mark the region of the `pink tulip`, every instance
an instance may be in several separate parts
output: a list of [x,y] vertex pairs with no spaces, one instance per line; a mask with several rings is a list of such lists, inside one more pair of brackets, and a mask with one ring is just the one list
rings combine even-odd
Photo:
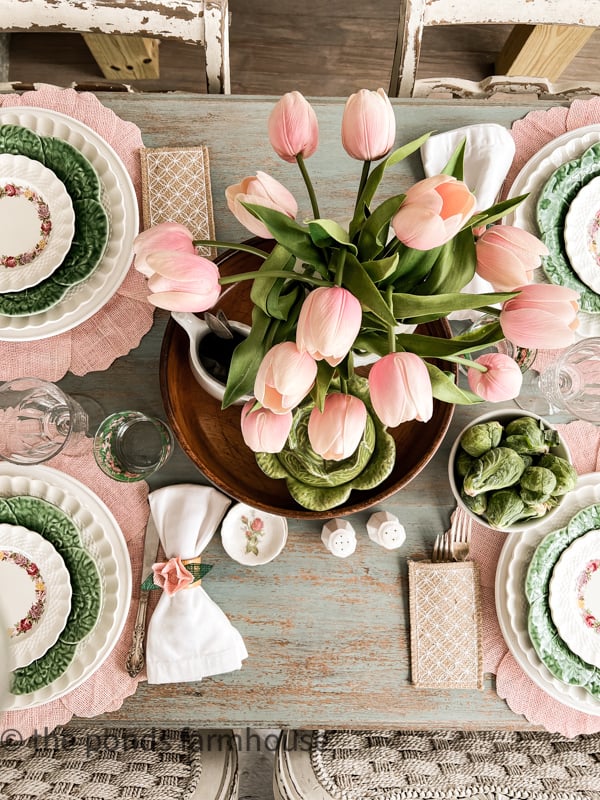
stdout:
[[419,356],[408,352],[390,353],[373,364],[368,379],[371,399],[375,412],[385,426],[395,427],[403,422],[415,419],[419,421],[429,421],[433,412],[433,400],[431,382],[426,365]]
[[491,284],[496,291],[511,291],[517,286],[525,285],[532,280],[533,270],[541,265],[541,256],[548,255],[548,249],[539,239],[523,229],[506,225],[495,225],[486,230],[476,242],[477,274]]
[[500,324],[507,339],[517,345],[530,348],[549,349],[563,348],[571,344],[575,339],[574,331],[578,325],[577,315],[579,294],[570,288],[549,284],[531,284],[514,289],[521,294],[504,303],[500,315]]
[[364,433],[367,417],[366,407],[362,400],[354,396],[340,393],[332,393],[325,398],[324,407],[322,413],[316,406],[311,412],[308,425],[308,437],[313,450],[324,459],[338,461],[345,459],[352,455],[358,446]]
[[181,590],[185,589],[193,583],[194,579],[193,575],[189,572],[182,562],[180,556],[170,558],[168,562],[162,562],[153,564],[153,581],[155,585],[161,587],[167,595],[172,595]]
[[359,160],[368,161],[380,159],[390,151],[395,141],[396,129],[396,123],[393,108],[387,95],[381,87],[376,92],[363,89],[349,97],[344,110],[342,122],[342,143],[345,150],[351,157]]
[[268,120],[268,132],[271,144],[276,153],[285,161],[294,162],[298,154],[307,159],[316,151],[318,144],[318,122],[313,108],[300,92],[294,91],[284,94],[274,107]]
[[146,262],[152,274],[148,281],[148,287],[152,293],[148,298],[150,303],[163,309],[185,311],[204,311],[212,307],[219,298],[221,287],[219,283],[219,270],[213,262],[198,255],[172,251],[174,252],[156,252],[147,256]]
[[469,190],[465,183],[447,175],[438,175],[419,181],[408,190],[403,204],[392,220],[392,226],[398,239],[407,246],[419,250],[427,250],[443,245],[455,236],[473,214],[476,202],[476,198]]
[[324,360],[331,366],[337,366],[348,353],[359,332],[362,318],[361,305],[355,296],[345,289],[336,287],[320,287],[310,292],[302,305],[297,325],[296,342],[300,352],[307,352],[317,361]]
[[276,414],[266,408],[253,409],[256,404],[256,400],[250,399],[244,406],[241,413],[241,431],[245,443],[253,452],[261,452],[276,453],[281,451],[285,444],[292,426],[293,416],[291,411],[283,414]]
[[255,177],[245,177],[240,183],[228,187],[225,192],[228,207],[240,223],[255,235],[264,238],[272,238],[272,235],[263,223],[247,210],[241,203],[249,203],[280,211],[294,220],[298,212],[297,202],[292,194],[279,182],[264,172],[258,171]]
[[156,225],[138,234],[134,241],[133,249],[135,258],[134,265],[137,270],[148,277],[152,274],[153,270],[148,267],[147,262],[148,255],[160,251],[174,251],[192,254],[196,252],[193,243],[193,236],[187,227],[178,223],[166,222]]
[[479,357],[474,361],[488,368],[486,372],[482,372],[475,368],[469,368],[467,376],[469,386],[473,392],[485,400],[492,402],[499,402],[513,399],[519,395],[522,383],[522,374],[518,365],[510,356],[499,353],[489,353]]
[[311,389],[317,374],[317,365],[313,358],[306,353],[301,353],[294,342],[284,342],[274,346],[268,351],[263,359],[255,377],[254,394],[261,404],[276,414],[285,414],[299,404]]

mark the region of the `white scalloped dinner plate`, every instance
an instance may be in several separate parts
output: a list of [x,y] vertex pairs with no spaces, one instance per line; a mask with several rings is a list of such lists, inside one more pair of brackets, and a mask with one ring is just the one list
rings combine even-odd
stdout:
[[532,530],[508,534],[497,565],[495,585],[495,600],[498,619],[505,642],[516,661],[535,684],[553,698],[571,708],[596,716],[600,716],[600,702],[580,686],[567,685],[554,677],[540,660],[531,642],[528,632],[528,604],[525,594],[525,580],[531,557],[542,539],[549,533],[562,527],[581,509],[600,501],[600,472],[579,476],[575,489],[566,496],[557,514],[550,522]]
[[[0,154],[0,258],[0,292],[14,292],[33,286],[52,274],[62,262],[70,248],[74,232],[75,218],[72,201],[64,185],[52,171],[39,162],[22,155]],[[47,219],[51,227],[46,234],[41,229],[42,223]],[[13,266],[8,266],[9,258],[16,262]]]
[[[582,155],[589,147],[600,140],[600,124],[594,124],[566,132],[547,143],[525,164],[515,179],[507,195],[507,200],[525,194],[529,195],[516,209],[505,217],[504,222],[524,229],[536,236],[539,234],[536,218],[536,208],[538,199],[542,189],[554,172],[563,164]],[[579,321],[577,335],[583,337],[600,336],[600,314],[592,314],[580,311],[578,315]],[[534,270],[534,282],[539,283],[550,283],[542,268]]]
[[100,264],[86,280],[71,287],[60,301],[44,312],[20,316],[0,315],[0,341],[28,341],[46,338],[70,330],[91,317],[111,299],[125,278],[133,259],[133,241],[139,230],[139,214],[136,194],[130,177],[122,161],[115,151],[99,134],[84,124],[64,114],[37,107],[18,106],[0,109],[0,124],[14,124],[29,128],[39,135],[61,138],[80,151],[93,166],[101,182],[101,201],[109,217],[109,240]]
[[2,575],[0,595],[2,599],[3,621],[8,623],[9,649],[12,670],[24,666],[43,655],[57,640],[65,625],[71,609],[71,585],[70,576],[63,559],[53,546],[39,534],[20,526],[0,523],[0,565],[7,573]]
[[555,566],[550,580],[548,597],[552,620],[567,647],[586,662],[600,668],[600,531],[593,530],[578,538],[563,551]]
[[74,658],[65,672],[53,682],[31,693],[2,698],[2,711],[35,707],[61,697],[79,686],[99,668],[117,643],[126,621],[130,603],[132,584],[130,560],[125,538],[116,520],[104,502],[84,484],[68,475],[52,468],[40,465],[26,467],[0,462],[0,496],[28,495],[41,498],[55,505],[70,516],[79,529],[84,547],[95,561],[102,582],[102,598],[99,618],[94,628],[77,646]]

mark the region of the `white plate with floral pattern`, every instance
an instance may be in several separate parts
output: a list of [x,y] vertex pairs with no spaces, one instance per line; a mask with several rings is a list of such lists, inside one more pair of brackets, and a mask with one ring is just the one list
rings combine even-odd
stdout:
[[70,247],[74,235],[75,217],[72,201],[64,185],[51,170],[33,159],[20,155],[0,154],[0,293],[19,291],[35,285],[53,273],[62,262]]
[[566,252],[571,266],[584,284],[600,295],[600,176],[593,179],[580,190],[572,202],[565,218],[564,239]]
[[57,640],[64,627],[71,608],[71,588],[70,575],[62,558],[52,545],[40,535],[21,526],[0,523],[0,615],[7,628],[11,669],[23,667],[42,656]]
[[589,664],[600,667],[600,531],[594,530],[580,537],[564,550],[554,568],[549,586],[549,603],[552,619],[561,637],[570,650]]

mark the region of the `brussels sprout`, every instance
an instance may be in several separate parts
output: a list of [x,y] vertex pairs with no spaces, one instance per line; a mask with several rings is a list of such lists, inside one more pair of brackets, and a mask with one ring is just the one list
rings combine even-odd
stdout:
[[461,438],[460,443],[461,447],[470,455],[477,458],[498,445],[501,438],[503,429],[501,424],[497,421],[475,424],[466,431]]
[[470,511],[477,515],[482,515],[485,513],[487,505],[487,493],[482,493],[474,497],[467,495],[463,490],[460,494],[464,503]]
[[468,472],[474,460],[473,456],[469,455],[466,451],[459,449],[456,456],[455,463],[455,471],[459,478],[464,478]]
[[504,439],[502,445],[510,448],[521,454],[535,454],[546,453],[549,451],[550,445],[546,440],[544,431],[541,427],[537,420],[531,417],[523,417],[512,421],[506,426]]
[[516,490],[512,488],[507,488],[492,492],[488,499],[486,514],[488,523],[495,528],[504,528],[511,525],[521,517],[525,509],[525,505]]
[[522,459],[524,463],[526,468],[532,466],[534,460],[532,456],[527,454],[526,454],[521,453],[519,454]]
[[551,470],[540,466],[532,466],[525,469],[520,479],[520,495],[525,504],[531,505],[545,502],[548,499],[555,489],[557,481],[555,476]]
[[556,486],[552,493],[553,496],[560,496],[565,494],[570,491],[575,487],[577,479],[577,473],[571,464],[565,459],[552,454],[545,454],[540,459],[538,463],[539,466],[549,469],[556,476]]
[[476,459],[465,477],[463,486],[465,493],[471,496],[492,490],[501,489],[512,485],[518,481],[525,468],[524,460],[513,450],[505,447],[496,447],[483,454],[480,458]]

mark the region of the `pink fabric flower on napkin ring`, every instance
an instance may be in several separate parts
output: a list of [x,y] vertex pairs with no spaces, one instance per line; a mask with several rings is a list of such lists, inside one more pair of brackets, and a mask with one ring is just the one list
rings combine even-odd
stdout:
[[153,580],[155,585],[163,589],[167,595],[172,595],[181,590],[189,587],[194,581],[194,577],[191,572],[187,569],[179,556],[170,558],[168,562],[160,562],[153,564]]

